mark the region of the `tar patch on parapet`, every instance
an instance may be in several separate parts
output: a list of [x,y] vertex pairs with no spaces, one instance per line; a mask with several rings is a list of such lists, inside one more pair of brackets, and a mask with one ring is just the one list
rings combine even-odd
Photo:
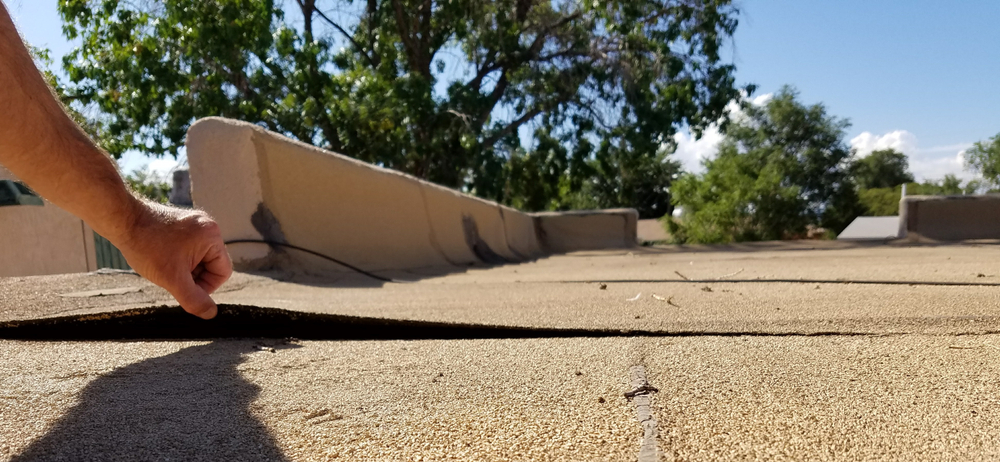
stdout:
[[491,249],[487,243],[481,238],[476,221],[472,216],[463,214],[462,221],[466,243],[479,260],[487,264],[495,265],[506,264],[508,260]]
[[252,225],[265,240],[283,243],[287,243],[286,239],[280,224],[275,216],[263,203],[259,203],[257,208],[250,220]]

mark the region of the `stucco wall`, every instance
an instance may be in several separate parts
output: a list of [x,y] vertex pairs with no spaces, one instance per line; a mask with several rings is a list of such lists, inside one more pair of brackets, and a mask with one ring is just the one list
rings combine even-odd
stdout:
[[611,209],[607,210],[597,210],[562,212],[548,212],[532,214],[539,232],[542,236],[543,249],[548,252],[555,253],[613,248],[628,248],[637,245],[637,232],[638,212],[633,209]]
[[[92,271],[96,269],[96,260],[91,229],[83,221],[60,208],[46,201],[44,206],[21,205],[0,207],[0,277],[57,274]],[[15,176],[0,165],[0,180],[18,180]]]
[[447,255],[450,262],[460,264],[486,263],[495,264],[525,260],[511,250],[507,242],[505,226],[497,204],[432,184],[420,181],[428,222],[433,230],[434,243]]
[[666,241],[670,239],[670,237],[661,219],[643,219],[637,221],[637,236],[639,241]]
[[900,236],[913,239],[921,238],[934,240],[951,241],[974,239],[1000,239],[1000,195],[980,195],[976,196],[907,196],[900,201]]
[[[282,241],[332,256],[367,270],[393,269],[521,261],[525,258],[508,245],[507,232],[499,205],[428,183],[395,171],[378,167],[300,143],[248,124],[217,118],[199,120],[189,130],[187,147],[191,172],[192,194],[195,205],[208,211],[220,224],[225,239],[265,239]],[[250,268],[278,264],[289,259],[306,268],[336,269],[333,265],[290,251],[268,257],[267,245],[232,245],[229,252],[239,267]],[[533,229],[517,232],[518,237],[535,234]],[[520,224],[531,223],[525,215]]]
[[529,215],[505,206],[500,206],[501,214],[505,225],[507,241],[512,251],[523,257],[532,258],[538,258],[546,253],[542,248],[544,244],[541,240],[536,229],[534,218]]
[[[306,145],[247,123],[218,118],[208,118],[197,121],[188,131],[187,146],[194,204],[212,214],[220,224],[224,239],[263,239],[283,242],[323,253],[367,270],[376,270],[518,262],[544,256],[546,249],[599,248],[610,242],[621,248],[629,239],[622,235],[631,230],[631,242],[635,243],[635,212],[589,213],[585,225],[596,225],[592,232],[580,234],[553,229],[550,235],[559,239],[570,237],[573,243],[546,245],[537,229],[537,217],[409,176]],[[291,264],[307,270],[337,270],[338,266],[291,250],[252,244],[234,244],[228,247],[238,269],[253,269]],[[614,237],[604,235],[610,228],[604,220],[614,221]]]

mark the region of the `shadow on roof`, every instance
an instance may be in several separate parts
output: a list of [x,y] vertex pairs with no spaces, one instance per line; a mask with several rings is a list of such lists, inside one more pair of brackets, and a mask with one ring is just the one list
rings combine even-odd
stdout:
[[[481,270],[498,267],[503,265],[478,264],[463,266],[439,266],[405,269],[377,270],[360,272],[330,264],[331,268],[303,270],[278,269],[248,270],[243,273],[264,277],[278,281],[317,287],[360,288],[380,288],[387,284],[402,283],[413,283],[425,279],[432,279],[465,272],[477,269]],[[514,262],[508,264],[512,265],[537,261],[533,259],[523,262]]]
[[78,403],[54,424],[45,435],[35,441],[12,461],[67,460],[173,460],[196,461],[237,460],[246,461],[289,461],[277,446],[266,427],[251,414],[250,406],[259,393],[260,387],[243,379],[237,368],[248,352],[253,351],[253,342],[216,342],[211,344],[188,347],[166,356],[148,359],[117,369],[90,382],[78,396]]

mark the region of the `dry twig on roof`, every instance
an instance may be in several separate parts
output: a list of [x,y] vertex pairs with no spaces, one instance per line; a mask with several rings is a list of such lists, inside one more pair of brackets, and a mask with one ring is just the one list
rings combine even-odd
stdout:
[[744,271],[744,268],[740,268],[740,269],[734,272],[715,278],[715,280],[722,280],[739,274]]

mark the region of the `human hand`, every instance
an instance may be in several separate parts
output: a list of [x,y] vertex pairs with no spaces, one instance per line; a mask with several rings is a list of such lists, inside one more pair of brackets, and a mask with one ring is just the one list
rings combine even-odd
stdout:
[[82,219],[119,248],[131,266],[141,275],[170,292],[186,311],[206,319],[217,315],[217,307],[210,295],[230,277],[232,265],[216,223],[203,211],[178,209],[145,202],[135,197],[123,181],[115,164],[89,137],[66,112],[36,68],[6,9],[0,0],[0,107],[3,113],[17,115],[0,118],[0,163],[53,203]]
[[130,225],[120,238],[111,240],[122,252],[131,267],[139,274],[170,292],[186,312],[209,320],[217,315],[217,307],[210,295],[232,275],[232,264],[224,243],[217,223],[201,210],[183,209],[137,200],[136,210]]

